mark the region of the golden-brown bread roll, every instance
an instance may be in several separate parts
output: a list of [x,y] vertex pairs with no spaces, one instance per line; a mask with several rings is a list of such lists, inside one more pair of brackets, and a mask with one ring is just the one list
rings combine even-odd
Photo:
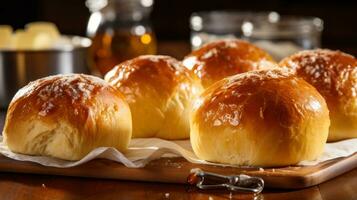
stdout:
[[9,106],[3,133],[5,142],[11,151],[24,154],[49,156],[69,160],[78,160],[82,158],[92,150],[98,147],[114,147],[120,151],[125,151],[130,141],[132,128],[130,109],[123,96],[118,91],[103,80],[92,76],[72,74],[73,75],[59,75],[43,78],[30,83],[26,86],[18,91]]
[[329,134],[328,141],[334,141],[344,139],[357,137],[357,60],[352,56],[338,51],[334,51],[323,49],[302,51],[284,59],[280,62],[281,66],[290,68],[296,71],[297,75],[305,80],[315,87],[326,100],[330,113],[331,124]]
[[126,61],[118,65],[105,75],[105,80],[118,89],[123,93],[130,107],[133,121],[133,137],[156,137],[166,139],[183,139],[189,137],[189,113],[191,109],[192,102],[201,90],[201,86],[198,79],[176,59],[166,56],[158,56],[148,55],[146,56],[140,56],[131,60]]
[[194,72],[201,80],[204,88],[206,88],[215,82],[229,76],[249,71],[276,67],[277,65],[270,55],[261,49],[252,44],[242,40],[234,39],[227,40],[220,40],[209,43],[189,54],[183,61],[183,65]]
[[194,151],[199,158],[209,161],[237,165],[268,166],[281,166],[297,164],[299,161],[315,159],[321,154],[327,139],[330,122],[328,109],[325,101],[315,88],[303,80],[287,70],[274,69],[248,72],[229,77],[217,82],[207,89],[195,103],[191,118],[191,143]]

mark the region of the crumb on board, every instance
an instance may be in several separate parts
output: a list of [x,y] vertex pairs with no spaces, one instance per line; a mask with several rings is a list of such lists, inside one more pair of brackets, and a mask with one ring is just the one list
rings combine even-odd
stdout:
[[170,193],[165,193],[165,198],[169,198],[170,197]]
[[234,193],[230,192],[229,197],[229,199],[232,199],[233,198],[233,194]]

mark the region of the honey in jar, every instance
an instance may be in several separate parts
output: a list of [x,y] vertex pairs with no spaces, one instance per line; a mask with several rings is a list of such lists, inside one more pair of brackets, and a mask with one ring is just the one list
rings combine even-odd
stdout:
[[147,32],[141,35],[132,34],[131,32],[123,31],[115,31],[111,32],[107,32],[99,33],[94,36],[92,45],[90,51],[90,55],[93,61],[95,66],[102,76],[116,65],[125,60],[136,57],[140,55],[149,54],[156,54],[156,40],[152,32]]
[[92,12],[91,16],[88,23],[87,34],[93,39],[89,54],[92,65],[92,73],[103,76],[116,65],[126,60],[142,55],[156,53],[156,39],[154,33],[151,28],[148,18],[153,2],[152,0],[109,0],[105,1],[101,4],[98,4],[98,0],[87,0],[86,4]]

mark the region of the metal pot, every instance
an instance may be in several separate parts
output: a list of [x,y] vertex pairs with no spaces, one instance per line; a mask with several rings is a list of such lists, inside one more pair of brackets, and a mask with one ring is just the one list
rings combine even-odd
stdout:
[[9,103],[16,92],[31,81],[44,77],[57,74],[80,73],[89,73],[88,52],[89,47],[91,44],[91,40],[87,38],[76,36],[65,36],[70,40],[72,45],[64,46],[60,48],[45,50],[0,50],[0,107],[5,108]]

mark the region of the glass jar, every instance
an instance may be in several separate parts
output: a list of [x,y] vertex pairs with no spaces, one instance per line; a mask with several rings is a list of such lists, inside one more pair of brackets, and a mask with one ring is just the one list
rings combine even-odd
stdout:
[[320,47],[321,32],[323,31],[323,22],[320,18],[314,17],[288,16],[281,16],[276,12],[260,12],[256,13],[252,12],[226,11],[212,11],[208,12],[201,12],[192,14],[190,23],[191,27],[191,43],[193,50],[208,42],[218,39],[225,38],[241,38],[253,43],[269,52],[277,61],[300,50],[308,49],[312,49]]
[[86,4],[92,13],[89,19],[87,29],[87,35],[92,38],[93,41],[90,50],[90,59],[92,62],[92,73],[103,76],[116,65],[123,61],[133,58],[140,55],[149,54],[155,54],[157,47],[155,35],[150,25],[149,16],[152,10],[153,0],[87,0]]

